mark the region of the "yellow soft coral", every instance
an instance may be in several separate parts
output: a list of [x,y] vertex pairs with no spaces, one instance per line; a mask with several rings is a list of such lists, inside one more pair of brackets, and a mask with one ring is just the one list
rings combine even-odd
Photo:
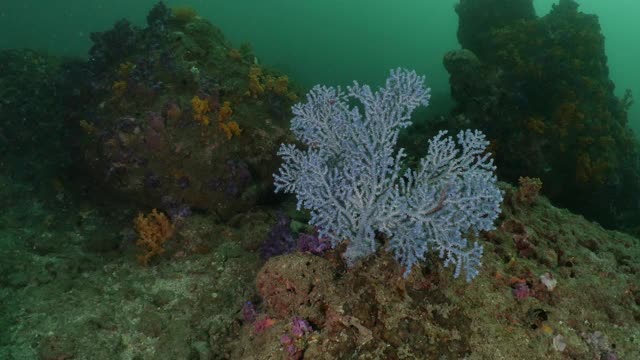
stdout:
[[152,258],[164,252],[163,244],[174,235],[174,226],[168,218],[164,214],[159,212],[154,208],[146,217],[141,212],[134,220],[134,225],[139,237],[136,244],[141,250],[141,254],[137,258],[139,263],[146,266]]
[[236,62],[241,62],[243,59],[242,53],[237,49],[231,49],[230,51],[229,49],[228,55],[230,59]]
[[276,78],[272,76],[267,76],[265,80],[265,89],[273,92],[278,95],[286,95],[289,89],[289,81],[288,76],[284,75]]
[[135,67],[134,63],[129,62],[125,62],[120,64],[117,71],[117,74],[120,79],[124,79],[128,78],[131,72]]
[[289,84],[289,80],[288,76],[284,75],[276,77],[272,75],[264,75],[263,70],[257,65],[253,65],[249,70],[248,78],[249,78],[248,90],[245,95],[257,98],[262,95],[267,91],[274,93],[280,96],[285,97],[290,100],[296,101],[298,97],[294,92],[290,91]]
[[225,134],[227,138],[227,139],[231,139],[234,136],[238,136],[240,135],[242,131],[239,126],[235,121],[229,121],[231,122],[224,123],[220,123],[219,125],[221,129]]
[[220,122],[224,122],[228,120],[231,116],[233,114],[233,110],[231,108],[231,104],[229,101],[225,101],[219,111],[218,116],[218,121]]
[[278,77],[268,76],[265,82],[265,88],[271,91],[280,96],[285,97],[292,101],[296,101],[298,99],[296,94],[290,90],[289,85],[289,79],[287,75],[283,75]]
[[260,82],[263,75],[262,69],[259,66],[255,65],[250,68],[249,73],[249,83],[248,87],[249,89],[248,94],[254,97],[254,98],[259,96],[263,94],[265,90],[264,85]]
[[186,6],[176,6],[171,9],[172,15],[172,19],[178,23],[182,24],[186,24],[192,22],[197,16],[197,12],[193,8]]
[[84,119],[83,119],[79,121],[79,123],[80,127],[84,130],[87,135],[91,135],[95,134],[97,130],[96,130],[95,126],[94,126],[86,120]]
[[208,99],[202,99],[196,95],[192,98],[191,103],[194,114],[194,119],[204,125],[209,125],[210,119],[208,115],[211,111],[211,107]]
[[584,114],[579,110],[578,103],[574,102],[566,102],[559,105],[556,109],[554,113],[553,119],[558,129],[558,133],[562,136],[567,136],[570,130],[575,129],[581,129],[585,126],[582,122],[584,119]]
[[233,111],[231,108],[231,104],[229,101],[225,101],[220,109],[218,114],[218,118],[219,126],[229,140],[234,136],[239,136],[242,131],[236,121],[228,121],[233,113]]
[[544,134],[545,130],[545,127],[544,118],[536,116],[532,117],[530,117],[527,122],[527,127],[529,131],[539,134]]
[[125,81],[115,81],[112,86],[112,90],[116,98],[117,97],[118,98],[123,96],[127,89],[127,82]]
[[588,153],[579,153],[576,159],[576,179],[579,183],[586,184],[592,183],[593,184],[603,184],[606,178],[606,173],[609,168],[607,161],[603,159],[592,159]]

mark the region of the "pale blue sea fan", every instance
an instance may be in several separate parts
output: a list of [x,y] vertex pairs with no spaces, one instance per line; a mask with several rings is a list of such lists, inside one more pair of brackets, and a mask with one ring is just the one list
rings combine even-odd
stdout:
[[[307,94],[306,102],[294,106],[291,128],[297,139],[306,144],[306,150],[291,144],[283,144],[278,153],[284,161],[278,173],[274,174],[276,191],[296,194],[299,208],[305,208],[311,211],[311,224],[317,226],[321,236],[327,237],[334,247],[346,239],[348,244],[344,257],[349,265],[375,252],[378,246],[376,231],[384,234],[395,257],[406,269],[405,275],[430,251],[436,251],[447,266],[454,265],[454,276],[458,277],[464,270],[467,281],[476,276],[481,263],[482,248],[478,243],[469,244],[464,235],[494,228],[494,220],[498,216],[502,195],[496,184],[493,162],[486,150],[488,142],[480,131],[460,131],[456,142],[443,131],[429,141],[428,154],[421,160],[419,170],[402,170],[404,150],[395,148],[400,130],[411,125],[410,116],[416,107],[429,104],[430,89],[425,86],[425,78],[405,69],[392,70],[385,87],[373,92],[369,86],[356,83],[344,90],[318,85]],[[353,99],[360,101],[359,106],[349,106]]]

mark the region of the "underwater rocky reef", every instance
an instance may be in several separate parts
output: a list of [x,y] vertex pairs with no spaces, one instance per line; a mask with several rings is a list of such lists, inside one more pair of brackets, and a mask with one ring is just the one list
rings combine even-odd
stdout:
[[173,11],[159,4],[147,16],[147,28],[139,29],[123,19],[110,30],[92,34],[93,43],[88,64],[94,101],[87,104],[87,116],[79,120],[85,132],[84,156],[96,178],[103,181],[101,186],[148,206],[162,209],[175,219],[191,209],[214,212],[226,219],[235,214],[272,197],[271,175],[277,165],[276,148],[287,136],[286,130],[290,105],[298,98],[286,75],[275,73],[260,66],[247,45],[236,48],[226,41],[221,31],[189,9],[179,8]]
[[567,207],[609,228],[636,227],[640,194],[640,152],[637,139],[628,126],[628,110],[634,100],[628,90],[621,99],[614,94],[615,86],[610,79],[604,39],[597,16],[581,12],[575,0],[560,0],[546,16],[538,17],[535,13],[532,1],[463,0],[455,7],[459,18],[458,39],[462,48],[445,54],[444,65],[450,74],[451,94],[457,103],[448,126],[480,128],[491,140],[500,179],[515,183],[520,176],[540,177],[545,185],[543,192],[556,204]]
[[[431,118],[410,117],[414,108],[428,103],[430,92],[415,72],[392,70],[386,87],[376,91],[359,82],[343,91],[323,85],[306,92],[287,75],[260,63],[248,44],[233,45],[218,28],[188,7],[169,8],[161,1],[150,10],[143,28],[121,19],[111,28],[91,35],[93,44],[86,59],[59,58],[32,50],[0,50],[0,161],[4,169],[0,174],[0,359],[75,359],[289,359],[640,359],[640,243],[637,218],[640,181],[638,142],[626,125],[631,96],[615,97],[597,16],[581,13],[575,1],[561,0],[548,15],[537,17],[529,0],[461,0],[458,5],[460,50],[450,51],[444,58],[455,106],[450,114]],[[406,158],[395,145],[402,127],[399,145],[407,148]],[[274,194],[277,186],[297,196]]]

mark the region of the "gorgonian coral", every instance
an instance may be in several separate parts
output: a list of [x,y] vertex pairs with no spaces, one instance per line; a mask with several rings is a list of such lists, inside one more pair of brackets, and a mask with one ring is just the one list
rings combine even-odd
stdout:
[[[349,265],[376,251],[379,246],[376,234],[383,233],[388,241],[388,248],[406,269],[405,274],[430,251],[436,251],[447,265],[453,264],[455,278],[464,270],[468,281],[477,275],[483,248],[477,243],[469,244],[463,234],[493,229],[503,195],[497,187],[493,163],[486,149],[489,143],[481,132],[468,130],[459,133],[456,142],[443,131],[429,141],[428,151],[417,170],[403,168],[404,149],[395,150],[400,130],[409,126],[411,114],[416,107],[429,105],[430,89],[425,86],[425,79],[412,71],[398,69],[392,70],[385,87],[373,92],[369,86],[355,83],[346,90],[317,85],[307,94],[307,102],[294,105],[291,129],[298,139],[308,146],[304,150],[290,144],[282,144],[279,153],[284,163],[274,176],[276,191],[295,193],[298,199],[298,207],[311,210],[311,224],[318,226],[319,236],[328,238],[334,247],[346,239],[348,243],[344,257]],[[349,106],[352,99],[358,100],[362,106]]]

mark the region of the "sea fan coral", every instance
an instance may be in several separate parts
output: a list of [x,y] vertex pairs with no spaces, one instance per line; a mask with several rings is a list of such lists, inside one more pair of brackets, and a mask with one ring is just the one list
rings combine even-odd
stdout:
[[[468,130],[459,133],[456,142],[443,131],[430,140],[427,155],[422,159],[418,170],[403,170],[404,149],[394,150],[400,130],[410,125],[410,115],[417,106],[428,105],[430,90],[424,85],[425,79],[412,71],[393,69],[385,87],[376,92],[356,82],[344,92],[339,88],[316,85],[307,96],[307,102],[295,105],[292,110],[295,116],[291,128],[295,136],[309,147],[303,151],[292,144],[282,144],[279,154],[284,160],[279,172],[274,175],[276,191],[296,193],[299,208],[311,209],[311,224],[317,226],[321,237],[327,237],[334,247],[346,239],[348,243],[344,257],[349,265],[374,252],[379,246],[375,235],[382,232],[389,241],[388,247],[406,268],[405,276],[429,251],[436,251],[447,265],[453,264],[455,278],[464,271],[468,281],[477,275],[483,248],[477,243],[470,245],[462,235],[495,228],[493,222],[499,213],[503,195],[496,185],[495,168],[486,149],[489,143],[481,132]],[[359,100],[363,107],[349,107],[350,99]]]

